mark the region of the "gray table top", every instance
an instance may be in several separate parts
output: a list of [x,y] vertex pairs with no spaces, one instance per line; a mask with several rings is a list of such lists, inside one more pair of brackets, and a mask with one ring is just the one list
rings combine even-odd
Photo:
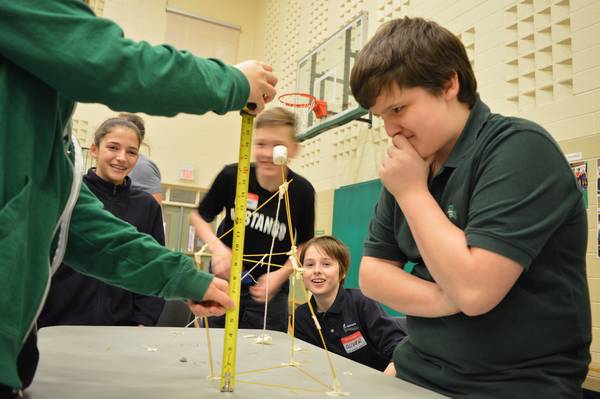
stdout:
[[[261,330],[240,330],[238,338],[237,374],[234,393],[220,393],[220,379],[211,380],[207,341],[204,329],[189,328],[60,326],[41,329],[38,336],[41,359],[33,385],[27,391],[27,397],[34,399],[51,398],[84,398],[88,399],[123,398],[139,399],[166,398],[261,398],[327,398],[333,382],[325,351],[296,339],[294,346],[294,360],[300,364],[297,368],[289,366],[292,354],[290,336],[280,332],[268,331],[273,345],[259,345],[254,340]],[[438,394],[381,373],[332,353],[332,359],[342,391],[356,398],[398,398],[414,399],[441,398]],[[223,329],[210,329],[215,374],[220,377],[223,340]]]

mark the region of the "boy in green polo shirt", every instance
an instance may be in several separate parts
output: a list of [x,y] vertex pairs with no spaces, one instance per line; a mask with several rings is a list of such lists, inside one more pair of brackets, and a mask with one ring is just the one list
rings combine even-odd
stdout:
[[[433,22],[417,18],[404,18],[384,24],[359,54],[351,75],[352,92],[360,104],[382,118],[393,143],[379,173],[385,188],[373,213],[360,270],[360,285],[366,295],[407,314],[410,334],[394,351],[396,376],[452,397],[495,398],[580,398],[581,385],[587,373],[591,336],[589,296],[585,268],[587,220],[582,196],[559,146],[543,128],[530,121],[493,114],[477,95],[475,77],[462,43],[452,33]],[[413,274],[404,273],[401,266],[408,261],[416,263]]]

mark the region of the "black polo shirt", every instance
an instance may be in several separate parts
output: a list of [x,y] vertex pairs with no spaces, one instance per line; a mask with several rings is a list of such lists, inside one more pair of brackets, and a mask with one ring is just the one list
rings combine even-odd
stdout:
[[[439,318],[407,317],[410,338],[397,347],[394,357],[399,377],[453,397],[502,398],[571,398],[581,394],[581,386],[590,360],[589,347],[591,339],[590,304],[586,276],[587,219],[582,196],[569,166],[557,144],[543,128],[529,121],[490,113],[489,108],[478,99],[456,144],[440,172],[430,180],[429,190],[449,219],[464,231],[469,245],[498,253],[519,263],[525,270],[503,300],[488,313],[473,318],[462,314]],[[415,262],[414,275],[432,281],[401,210],[390,193],[384,189],[374,211],[365,245],[365,255],[390,260]]]
[[[357,289],[347,289],[341,288],[333,304],[327,312],[317,313],[317,316],[328,350],[335,353],[370,367],[383,371],[391,361],[392,355],[395,347],[406,335],[401,326],[399,321],[387,315],[378,303],[366,297]],[[297,338],[317,346],[323,347],[319,334],[313,321],[307,303],[296,308],[294,333]],[[313,296],[311,300],[313,308],[316,312],[316,304]]]

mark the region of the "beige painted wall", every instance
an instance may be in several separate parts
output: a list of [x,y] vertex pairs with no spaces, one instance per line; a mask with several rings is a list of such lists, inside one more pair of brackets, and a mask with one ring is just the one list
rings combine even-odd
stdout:
[[[264,46],[258,46],[257,57],[269,60],[280,75],[280,91],[293,91],[295,81],[296,61],[362,12],[368,13],[369,37],[373,34],[378,26],[389,19],[406,15],[426,17],[437,21],[462,37],[473,60],[482,98],[495,112],[526,117],[544,125],[558,141],[599,133],[600,126],[600,2],[592,0],[435,0],[425,1],[403,0],[310,0],[299,6],[295,0],[259,0],[258,42],[264,42]],[[364,123],[352,123],[325,133],[305,143],[303,154],[292,165],[311,180],[319,191],[374,178],[388,141],[380,122],[376,121],[373,129],[369,131]],[[538,55],[547,68],[527,67],[528,62],[536,63]],[[544,34],[548,31],[548,48],[544,49]],[[527,29],[531,30],[531,41],[527,36]],[[569,44],[555,43],[561,39]]]
[[[591,345],[592,357],[593,362],[600,363],[600,260],[598,257],[598,211],[600,204],[598,200],[598,168],[600,160],[600,135],[596,134],[562,141],[561,146],[566,154],[577,153],[581,153],[581,159],[587,161],[588,180],[589,184],[588,189],[588,232],[587,263],[588,283],[590,291],[592,315],[593,340]],[[600,389],[600,379],[596,386]]]

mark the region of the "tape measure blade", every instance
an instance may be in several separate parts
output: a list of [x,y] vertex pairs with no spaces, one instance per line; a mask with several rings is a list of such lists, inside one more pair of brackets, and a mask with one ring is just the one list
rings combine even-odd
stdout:
[[250,158],[253,120],[255,116],[242,112],[242,123],[240,139],[240,147],[238,161],[238,169],[236,181],[236,191],[234,215],[234,223],[232,249],[232,258],[229,285],[229,294],[235,304],[235,308],[226,312],[224,342],[221,379],[221,392],[233,392],[235,385],[236,357],[241,287],[241,278],[243,267],[243,256],[248,186],[250,171]]

